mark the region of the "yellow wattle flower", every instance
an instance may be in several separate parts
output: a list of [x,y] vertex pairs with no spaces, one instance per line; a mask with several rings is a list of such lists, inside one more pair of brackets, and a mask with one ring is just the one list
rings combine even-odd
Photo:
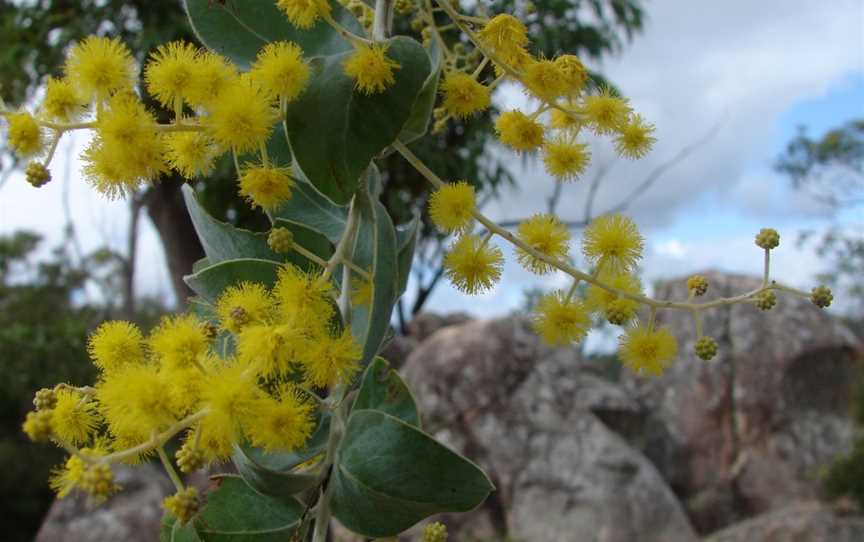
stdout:
[[566,181],[575,179],[584,172],[590,161],[591,155],[587,144],[574,143],[563,137],[558,137],[546,142],[543,147],[543,160],[546,171],[560,181]]
[[151,351],[158,362],[166,367],[193,367],[200,364],[203,359],[208,355],[211,341],[201,320],[193,314],[183,314],[163,317],[158,326],[151,331],[148,343]]
[[66,77],[80,90],[82,97],[88,101],[105,99],[118,91],[133,90],[137,76],[137,67],[129,49],[117,38],[90,36],[72,47],[65,64]]
[[429,199],[429,215],[435,225],[445,232],[459,231],[468,229],[473,221],[473,214],[476,209],[476,199],[474,187],[464,181],[460,181],[443,186],[432,193]]
[[458,118],[467,118],[490,107],[490,93],[489,88],[475,80],[475,78],[467,74],[459,72],[455,72],[447,75],[441,85],[441,92],[443,96],[442,106],[452,115]]
[[280,388],[277,397],[266,396],[256,401],[251,407],[253,414],[243,428],[252,445],[263,449],[267,452],[289,452],[303,447],[315,428],[313,405],[306,401],[301,392],[294,387],[286,385]]
[[539,336],[548,344],[558,346],[566,346],[582,340],[586,335],[591,326],[591,320],[589,311],[581,301],[568,299],[562,291],[555,291],[540,298],[535,309],[533,319],[533,325]]
[[[548,214],[537,214],[520,223],[517,230],[517,237],[543,255],[556,260],[566,260],[568,253],[571,236],[569,230],[556,216]],[[548,273],[554,269],[552,265],[541,259],[537,258],[520,248],[517,248],[516,253],[518,262],[526,269],[536,274],[543,274]]]
[[145,68],[145,79],[148,91],[152,95],[165,107],[171,109],[179,109],[182,105],[188,89],[195,75],[196,61],[198,53],[197,47],[184,41],[173,41],[158,47],[156,51],[151,54],[150,61]]
[[192,77],[184,93],[184,99],[193,107],[205,107],[210,106],[221,98],[221,94],[234,83],[238,80],[237,68],[221,55],[212,51],[203,51],[198,54],[192,67]]
[[8,142],[10,147],[18,156],[26,158],[39,153],[42,149],[44,144],[44,138],[37,120],[31,114],[23,112],[12,113],[6,117],[9,124],[8,131]]
[[617,152],[622,156],[632,159],[639,159],[648,153],[656,140],[652,135],[655,129],[653,125],[649,123],[645,123],[643,119],[640,115],[636,114],[631,116],[630,120],[625,124],[619,128],[619,132],[615,139],[616,147]]
[[499,116],[495,123],[495,128],[501,142],[517,151],[533,151],[542,145],[544,141],[544,133],[543,126],[535,120],[530,118],[519,110],[515,110],[506,112]]
[[308,385],[322,389],[331,388],[339,382],[348,384],[356,373],[360,370],[360,359],[362,355],[362,349],[352,336],[351,329],[346,327],[341,334],[335,337],[327,335],[315,338],[299,356],[304,370],[304,382]]
[[68,78],[57,79],[49,76],[46,85],[45,92],[45,96],[42,103],[41,111],[44,116],[50,120],[69,122],[75,120],[83,113],[87,102],[82,97],[78,89]]
[[247,281],[243,281],[224,290],[217,300],[216,305],[216,311],[222,328],[233,333],[237,333],[247,325],[265,323],[273,314],[275,307],[275,301],[266,287],[262,284]]
[[321,17],[329,17],[332,9],[328,0],[277,0],[277,5],[287,16],[290,22],[299,29],[310,29]]
[[446,274],[454,286],[461,291],[468,294],[477,294],[491,289],[500,278],[504,260],[502,252],[498,247],[490,246],[488,242],[484,243],[479,237],[465,234],[459,237],[451,246],[444,258],[444,265]]
[[383,92],[395,83],[394,72],[400,68],[400,64],[387,57],[387,45],[376,43],[368,45],[358,45],[350,56],[344,61],[343,68],[345,75],[355,80],[355,88],[362,94],[371,95]]
[[165,157],[168,164],[185,178],[190,180],[210,175],[214,171],[216,159],[222,152],[208,135],[199,131],[181,131],[164,134],[164,141],[166,153]]
[[104,372],[109,372],[130,364],[138,364],[144,362],[144,338],[139,328],[134,323],[119,321],[103,322],[89,338],[87,348],[91,359],[96,366]]
[[56,393],[57,402],[52,411],[52,420],[51,425],[55,434],[62,439],[75,445],[79,445],[88,442],[100,423],[95,403],[78,392],[70,389],[59,389]]
[[241,172],[239,193],[247,199],[253,205],[269,211],[274,210],[287,201],[291,197],[294,181],[290,174],[290,169],[261,165],[247,165]]
[[552,60],[543,59],[531,62],[526,66],[522,81],[530,93],[543,100],[551,102],[563,95],[567,94],[570,89],[567,76],[562,70],[559,64]]
[[644,243],[636,225],[631,219],[622,215],[604,215],[593,220],[585,230],[583,236],[583,253],[589,262],[597,266],[605,272],[618,273],[625,272],[633,269],[641,257]]
[[613,95],[609,88],[604,88],[599,95],[586,96],[581,110],[595,133],[599,135],[615,133],[625,125],[632,110],[626,100]]
[[653,330],[643,325],[637,325],[629,329],[620,337],[619,342],[618,354],[624,364],[635,372],[645,372],[658,376],[674,361],[677,355],[677,342],[674,336],[665,328]]
[[278,111],[271,106],[271,101],[263,90],[247,77],[232,81],[221,93],[218,99],[207,105],[207,115],[203,118],[202,123],[208,133],[219,146],[228,149],[232,149],[238,153],[256,151],[268,141],[274,125],[279,119]]
[[264,90],[286,102],[294,100],[306,87],[310,78],[310,69],[303,57],[303,51],[298,45],[292,42],[281,41],[268,43],[259,52],[250,72],[250,76],[261,85]]

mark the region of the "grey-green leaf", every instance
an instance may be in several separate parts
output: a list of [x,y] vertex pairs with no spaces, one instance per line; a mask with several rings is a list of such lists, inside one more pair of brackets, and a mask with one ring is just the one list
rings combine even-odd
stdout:
[[268,247],[266,233],[258,233],[235,227],[230,224],[216,220],[202,207],[193,188],[188,185],[183,185],[182,190],[185,203],[197,235],[203,246],[207,259],[211,265],[227,260],[242,258],[252,258],[278,261],[282,258]]
[[329,433],[331,417],[325,412],[319,419],[316,429],[303,449],[288,453],[267,453],[246,443],[238,445],[233,456],[233,461],[243,479],[252,487],[261,493],[277,496],[292,495],[315,486],[320,482],[317,475],[310,473],[295,473],[291,471],[299,465],[325,452]]
[[398,267],[397,290],[397,298],[405,292],[409,278],[414,256],[415,249],[421,223],[419,216],[415,216],[407,225],[396,229],[398,252]]
[[358,393],[353,405],[352,411],[370,409],[381,411],[396,417],[414,426],[420,426],[420,415],[414,397],[396,370],[392,369],[387,361],[380,357],[376,357],[369,365],[365,371]]
[[205,300],[214,304],[220,294],[228,287],[244,281],[258,282],[270,287],[275,283],[280,265],[279,263],[267,260],[245,258],[225,261],[212,265],[190,275],[185,276],[184,280],[189,287]]
[[220,478],[219,487],[207,495],[207,504],[203,511],[195,521],[195,526],[200,537],[206,542],[285,542],[299,525],[304,508],[300,502],[294,499],[269,497],[256,492],[237,476],[225,476]]
[[356,244],[351,259],[365,269],[371,269],[372,289],[372,299],[368,306],[355,306],[352,315],[352,330],[356,339],[363,347],[363,365],[368,364],[377,354],[388,331],[394,305],[397,298],[397,277],[398,271],[396,241],[396,233],[388,213],[381,203],[370,199],[368,193],[358,193],[356,203],[361,220]]
[[438,92],[438,86],[442,65],[443,55],[437,41],[432,39],[428,53],[431,60],[431,71],[425,82],[421,91],[416,100],[409,118],[399,135],[400,141],[407,144],[421,137],[426,134]]
[[[211,0],[184,0],[186,11],[195,34],[209,48],[228,57],[242,69],[247,69],[254,60],[260,48],[270,42],[279,41],[289,41],[299,44],[307,57],[323,56],[337,54],[351,49],[351,45],[340,36],[332,27],[322,20],[306,30],[296,28],[277,6],[275,0],[228,0],[223,2]],[[333,18],[353,32],[362,35],[363,30],[356,18],[336,1],[330,0]]]
[[395,72],[395,83],[383,92],[368,96],[356,90],[354,80],[344,73],[343,64],[352,53],[346,53],[313,60],[313,76],[306,91],[287,108],[286,123],[292,154],[303,175],[320,192],[337,204],[347,204],[355,193],[361,177],[372,159],[394,141],[410,117],[414,104],[430,72],[430,62],[427,54],[420,44],[409,38],[401,36],[387,40],[387,56],[401,66]]
[[430,515],[446,512],[466,512],[480,505],[494,488],[486,475],[473,463],[442,445],[415,427],[385,413],[373,410],[357,410],[350,416],[331,483],[335,484],[332,503],[334,514],[346,528],[367,537],[384,537],[398,534]]

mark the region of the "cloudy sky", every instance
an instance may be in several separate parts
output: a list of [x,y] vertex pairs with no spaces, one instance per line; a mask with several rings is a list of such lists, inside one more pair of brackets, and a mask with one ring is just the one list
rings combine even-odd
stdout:
[[[646,280],[686,274],[706,267],[758,274],[762,259],[751,238],[760,227],[769,226],[779,229],[784,241],[776,255],[775,278],[801,287],[808,286],[821,266],[808,248],[799,249],[792,242],[803,229],[823,229],[839,218],[830,216],[812,200],[790,190],[770,165],[801,123],[809,126],[814,136],[851,118],[864,118],[864,0],[727,0],[723,1],[659,0],[646,2],[647,27],[622,53],[598,66],[630,100],[635,109],[656,124],[658,143],[650,156],[638,162],[616,161],[603,141],[594,146],[595,166],[609,166],[594,209],[602,211],[676,153],[713,131],[713,137],[667,174],[628,210],[648,238],[644,270]],[[0,189],[0,234],[24,228],[39,231],[47,237],[46,249],[61,240],[67,216],[75,223],[84,251],[107,243],[122,248],[127,220],[124,202],[107,202],[75,178],[78,165],[74,157],[82,142],[68,139],[60,144],[57,177],[72,179],[34,191],[15,173]],[[563,286],[567,282],[560,276],[535,277],[509,263],[501,285],[479,299],[466,297],[444,285],[431,296],[430,308],[440,311],[466,310],[479,315],[501,314],[521,305],[525,288]],[[554,183],[537,164],[514,161],[521,187],[486,209],[495,218],[521,218],[543,209]],[[139,292],[169,297],[171,288],[158,240],[152,226],[145,220],[140,247]],[[567,186],[558,208],[563,218],[581,219],[589,171],[581,181]],[[518,106],[520,93],[504,89],[502,100]],[[864,210],[856,208],[840,219],[864,221]]]

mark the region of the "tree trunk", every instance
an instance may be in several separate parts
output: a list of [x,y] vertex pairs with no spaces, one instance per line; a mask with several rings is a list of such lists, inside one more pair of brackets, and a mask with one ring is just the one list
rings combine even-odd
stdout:
[[204,256],[203,249],[198,239],[184,203],[180,188],[183,183],[177,176],[163,178],[149,189],[146,199],[148,214],[160,237],[163,247],[177,304],[182,305],[193,293],[183,281],[183,276],[190,273],[195,262]]

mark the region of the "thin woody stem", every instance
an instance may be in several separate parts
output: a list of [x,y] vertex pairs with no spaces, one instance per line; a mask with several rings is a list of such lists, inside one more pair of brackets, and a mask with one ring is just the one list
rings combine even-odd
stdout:
[[[478,211],[474,211],[474,218],[487,229],[536,258],[569,275],[575,279],[580,279],[621,297],[632,300],[656,309],[670,309],[693,310],[699,311],[711,308],[743,302],[753,297],[762,291],[774,289],[787,291],[806,298],[809,294],[784,287],[773,282],[746,293],[737,296],[717,299],[709,302],[700,303],[676,302],[669,300],[659,300],[625,291],[609,285],[600,280],[596,277],[575,268],[568,263],[549,256],[540,252],[491,220]],[[401,142],[397,140],[392,145],[410,164],[436,188],[441,188],[447,184],[433,172]]]

